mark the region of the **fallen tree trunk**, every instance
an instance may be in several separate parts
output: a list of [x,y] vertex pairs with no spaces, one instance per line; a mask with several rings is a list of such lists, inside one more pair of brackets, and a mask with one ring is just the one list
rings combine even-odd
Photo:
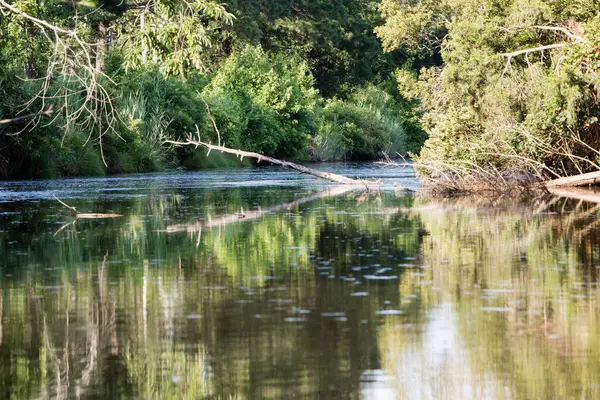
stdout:
[[332,182],[354,185],[362,185],[367,186],[374,183],[372,182],[349,178],[341,175],[320,171],[287,161],[280,160],[257,153],[233,149],[221,146],[217,146],[204,142],[194,140],[190,135],[185,142],[181,142],[168,140],[165,142],[180,146],[186,145],[195,147],[202,146],[208,149],[208,156],[212,150],[235,155],[241,159],[245,157],[257,159],[257,162],[265,161],[277,165],[296,170],[302,173],[307,174],[328,180]]
[[592,185],[600,183],[600,171],[588,173],[552,180],[545,182],[545,186],[548,188],[561,187],[572,187]]

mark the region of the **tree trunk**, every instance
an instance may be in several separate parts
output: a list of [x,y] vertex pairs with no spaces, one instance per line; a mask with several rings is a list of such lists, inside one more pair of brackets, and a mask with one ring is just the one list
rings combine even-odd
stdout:
[[233,154],[242,159],[245,157],[257,159],[258,162],[264,161],[296,170],[302,173],[311,175],[334,182],[353,185],[362,185],[366,187],[377,185],[378,187],[378,182],[357,179],[353,179],[340,175],[316,170],[294,163],[288,161],[280,160],[257,153],[233,149],[221,146],[216,146],[209,143],[194,140],[189,136],[186,142],[180,142],[168,140],[165,142],[177,145],[200,146],[206,147],[208,150],[207,156],[213,150],[224,153]]

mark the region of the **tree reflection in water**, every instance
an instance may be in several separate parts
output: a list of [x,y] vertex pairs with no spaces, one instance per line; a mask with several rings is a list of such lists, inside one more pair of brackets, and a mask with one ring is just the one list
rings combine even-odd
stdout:
[[551,198],[514,207],[474,204],[474,200],[433,201],[384,192],[370,199],[356,192],[319,193],[309,190],[261,187],[232,190],[206,189],[192,194],[182,191],[156,197],[80,204],[76,207],[124,214],[121,220],[85,221],[66,228],[54,237],[58,222],[68,222],[55,203],[6,205],[22,212],[0,219],[0,397],[168,398],[395,397],[501,398],[590,397],[597,395],[598,351],[598,205]]

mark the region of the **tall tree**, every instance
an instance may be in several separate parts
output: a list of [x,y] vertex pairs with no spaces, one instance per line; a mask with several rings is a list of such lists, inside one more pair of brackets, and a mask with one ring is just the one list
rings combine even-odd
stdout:
[[399,85],[406,95],[419,98],[425,111],[423,122],[430,135],[419,160],[439,170],[449,170],[459,175],[473,171],[473,166],[495,169],[529,169],[545,174],[558,175],[600,168],[598,161],[600,142],[598,119],[600,115],[600,65],[598,61],[600,52],[600,0],[444,0],[436,2],[429,0],[410,1],[384,0],[379,8],[387,22],[376,30],[388,49],[404,48],[408,51],[429,52],[439,51],[444,62],[441,67],[422,70],[417,82],[405,70],[398,73]]

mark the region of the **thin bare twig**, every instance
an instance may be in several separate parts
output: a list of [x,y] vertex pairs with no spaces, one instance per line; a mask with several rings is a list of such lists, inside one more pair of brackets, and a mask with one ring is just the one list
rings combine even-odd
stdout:
[[53,195],[54,199],[56,200],[65,207],[69,209],[70,209],[76,213],[78,213],[77,212],[76,208],[67,204],[62,201],[55,195]]

